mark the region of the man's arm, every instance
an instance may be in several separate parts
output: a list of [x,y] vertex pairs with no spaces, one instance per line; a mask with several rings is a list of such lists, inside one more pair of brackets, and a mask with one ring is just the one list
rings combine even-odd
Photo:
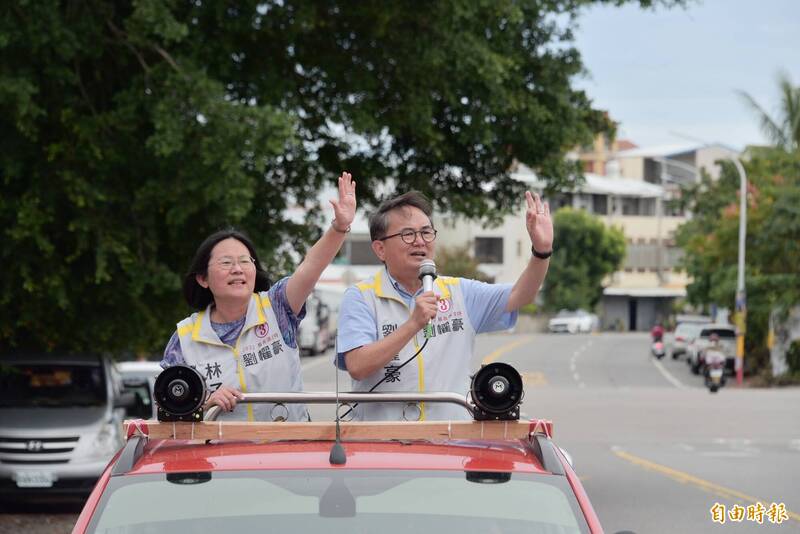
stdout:
[[347,370],[353,379],[361,380],[371,375],[382,368],[393,359],[408,342],[426,325],[428,321],[436,316],[438,310],[436,295],[431,291],[419,295],[415,300],[415,306],[410,318],[393,332],[384,338],[374,342],[351,350],[345,353],[345,361]]
[[[526,195],[527,210],[526,215],[526,225],[532,244],[533,249],[539,253],[547,253],[552,252],[553,240],[553,227],[548,203],[543,203],[538,195],[533,195],[528,191]],[[545,259],[533,257],[514,285],[505,311],[516,311],[521,307],[533,301],[545,278],[549,264],[549,258]]]
[[515,311],[527,304],[533,302],[545,278],[549,265],[549,259],[541,259],[532,257],[525,269],[513,286],[506,308],[508,312]]

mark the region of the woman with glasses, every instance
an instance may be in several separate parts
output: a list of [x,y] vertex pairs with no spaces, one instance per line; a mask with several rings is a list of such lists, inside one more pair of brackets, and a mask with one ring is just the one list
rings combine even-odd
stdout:
[[308,252],[304,260],[293,274],[271,285],[250,239],[235,229],[222,230],[211,235],[199,246],[183,285],[184,296],[191,307],[198,311],[179,323],[167,345],[161,365],[165,368],[177,364],[189,364],[203,375],[211,393],[204,407],[218,406],[224,411],[219,417],[236,420],[308,420],[307,409],[301,405],[248,404],[234,411],[244,392],[303,391],[296,334],[298,326],[305,314],[305,302],[322,273],[339,251],[355,215],[356,206],[355,183],[349,173],[344,172],[338,180],[338,200],[331,200],[335,218],[331,226]]
[[[337,342],[337,365],[351,374],[353,391],[402,392],[455,392],[463,395],[468,391],[475,336],[479,333],[508,329],[515,324],[519,307],[533,301],[547,271],[553,240],[553,228],[548,206],[530,192],[526,193],[526,226],[532,242],[532,257],[515,284],[489,284],[463,278],[440,276],[433,282],[433,291],[423,291],[419,267],[434,258],[436,233],[431,220],[432,208],[429,200],[420,193],[412,191],[383,203],[371,217],[369,223],[373,251],[384,265],[374,276],[347,289],[340,307]],[[408,405],[393,403],[361,403],[352,410],[355,420],[450,420],[467,419],[470,415],[461,407],[444,403]]]

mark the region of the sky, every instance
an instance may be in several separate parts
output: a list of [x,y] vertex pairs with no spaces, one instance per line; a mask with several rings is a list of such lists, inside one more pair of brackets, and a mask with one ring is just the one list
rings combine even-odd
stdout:
[[620,123],[617,138],[630,140],[642,147],[698,141],[724,144],[740,150],[749,144],[767,144],[767,140],[760,130],[756,116],[735,91],[744,90],[774,117],[780,103],[777,76],[780,70],[786,71],[794,86],[800,85],[800,0],[689,0],[688,7],[644,9],[632,5],[620,8],[603,6],[586,9],[579,19],[576,43],[589,74],[576,85],[585,90],[597,108],[609,111],[611,118]]

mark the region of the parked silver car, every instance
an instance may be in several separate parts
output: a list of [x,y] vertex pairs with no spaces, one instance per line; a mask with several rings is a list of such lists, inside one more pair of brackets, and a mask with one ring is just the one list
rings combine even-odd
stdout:
[[117,363],[116,368],[121,376],[123,391],[132,393],[134,397],[134,404],[126,410],[126,418],[157,419],[157,409],[154,399],[153,391],[155,380],[162,370],[158,362],[150,361],[127,361]]
[[686,354],[688,345],[695,339],[702,329],[703,324],[689,322],[691,323],[679,323],[672,335],[667,337],[668,346],[667,349],[673,359],[678,359],[681,355]]

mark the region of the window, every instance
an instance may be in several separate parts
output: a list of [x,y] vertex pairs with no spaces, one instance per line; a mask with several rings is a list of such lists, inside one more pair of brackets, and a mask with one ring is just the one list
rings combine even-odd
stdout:
[[371,241],[352,241],[350,244],[350,265],[377,265],[381,264],[380,260],[377,257],[371,247]]
[[475,259],[480,263],[503,263],[503,237],[475,237]]
[[622,211],[623,215],[633,216],[634,215],[639,215],[639,209],[638,198],[624,197],[622,199]]
[[597,214],[608,215],[608,199],[607,195],[594,194],[592,197],[592,203],[593,213]]
[[573,202],[571,193],[557,193],[550,202],[551,210],[554,211],[562,207],[571,207]]

